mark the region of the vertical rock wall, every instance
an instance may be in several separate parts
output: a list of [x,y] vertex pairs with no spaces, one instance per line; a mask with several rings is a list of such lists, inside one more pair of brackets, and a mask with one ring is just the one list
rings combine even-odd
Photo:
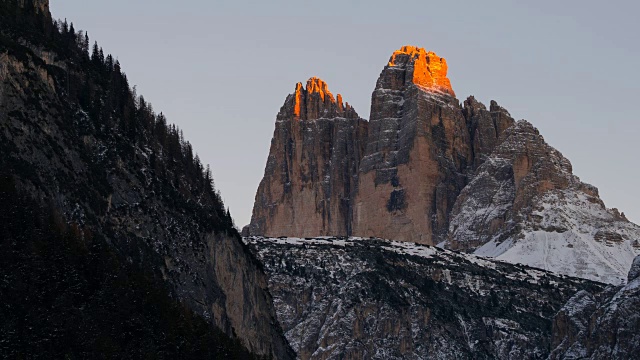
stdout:
[[304,88],[299,82],[294,93],[288,96],[278,116],[264,177],[257,192],[251,224],[244,231],[245,235],[288,236],[307,237],[329,235],[373,236],[429,244],[433,244],[446,237],[449,225],[449,216],[458,195],[468,181],[468,173],[496,146],[498,135],[514,122],[506,111],[493,102],[489,111],[472,98],[466,101],[464,109],[456,98],[447,75],[447,63],[444,59],[421,48],[405,46],[393,53],[378,80],[372,98],[370,123],[361,119],[349,105],[343,105],[340,94],[335,100],[322,80],[312,77]]
[[310,78],[305,88],[299,82],[294,93],[288,96],[277,117],[276,126],[264,177],[257,191],[252,220],[247,232],[254,234],[262,234],[270,236],[297,236],[346,235],[351,232],[351,199],[355,191],[357,173],[367,134],[367,122],[359,117],[355,110],[348,104],[343,104],[341,94],[335,98],[329,91],[325,82],[317,78]]
[[415,47],[404,47],[394,53],[379,78],[372,96],[370,128],[366,152],[360,167],[357,196],[354,200],[354,236],[374,236],[434,245],[434,236],[446,233],[448,226],[448,215],[457,195],[465,184],[464,170],[472,161],[470,138],[462,111],[446,76],[447,62],[433,53]]

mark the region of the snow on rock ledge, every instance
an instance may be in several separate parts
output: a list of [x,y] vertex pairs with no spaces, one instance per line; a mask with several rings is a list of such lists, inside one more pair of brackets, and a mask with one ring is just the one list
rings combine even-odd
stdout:
[[640,254],[640,227],[630,222],[615,209],[607,209],[599,197],[597,188],[581,182],[577,176],[573,175],[571,163],[558,151],[546,143],[535,127],[522,119],[504,132],[500,143],[486,160],[476,171],[470,183],[463,189],[452,210],[448,239],[440,244],[444,247],[464,251],[513,263],[519,263],[563,274],[614,284],[619,284],[623,282],[635,256]]
[[545,271],[417,244],[369,238],[324,237],[320,238],[277,238],[249,237],[244,240],[262,263],[269,278],[269,290],[273,297],[277,315],[287,338],[300,359],[364,358],[369,359],[545,359],[551,347],[551,319],[567,300],[579,290],[594,292],[602,290],[602,285],[586,280],[559,276]]

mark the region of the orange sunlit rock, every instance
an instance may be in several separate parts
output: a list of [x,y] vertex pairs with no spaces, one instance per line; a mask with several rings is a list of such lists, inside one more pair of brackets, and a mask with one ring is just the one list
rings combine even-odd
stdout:
[[329,90],[326,82],[316,77],[312,77],[307,81],[306,88],[300,83],[296,84],[295,91],[293,95],[293,119],[300,120],[313,120],[325,117],[345,117],[349,118],[357,115],[353,109],[349,104],[343,104],[343,97],[338,93],[337,100]]
[[338,112],[342,113],[344,110],[342,95],[341,94],[337,94],[337,100]]
[[304,91],[302,83],[297,83],[294,95],[295,96],[294,105],[294,118],[299,119],[301,115],[301,110],[302,96],[303,96],[302,92]]
[[433,52],[427,52],[424,48],[420,48],[412,46],[404,46],[393,53],[388,64],[389,67],[396,67],[407,68],[408,72],[412,70],[412,79],[415,84],[427,89],[446,93],[455,97],[450,81],[447,77],[448,66],[445,59],[438,56]]
[[325,95],[328,95],[333,102],[335,102],[331,93],[328,89],[327,83],[321,79],[316,77],[312,77],[307,81],[307,85],[306,89],[308,94],[318,93],[323,101],[325,100]]
[[247,229],[247,233],[271,236],[299,236],[306,237],[337,234],[348,235],[351,227],[349,201],[356,186],[358,165],[364,151],[368,124],[348,103],[343,105],[343,97],[339,94],[334,98],[325,82],[312,76],[304,88],[300,82],[296,85],[295,92],[287,97],[276,118],[276,125],[264,177],[257,192],[251,223]]

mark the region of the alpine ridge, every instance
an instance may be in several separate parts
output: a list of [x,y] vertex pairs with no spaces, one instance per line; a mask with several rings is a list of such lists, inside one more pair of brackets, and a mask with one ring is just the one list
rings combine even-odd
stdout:
[[328,235],[335,236],[377,237],[445,247],[610,283],[621,283],[634,257],[640,253],[640,227],[628,221],[618,210],[606,208],[594,186],[582,182],[573,174],[570,161],[548,144],[533,125],[525,120],[515,121],[508,111],[492,100],[488,108],[471,95],[460,104],[447,77],[447,61],[433,52],[413,46],[404,46],[392,53],[377,81],[371,99],[370,118],[368,122],[357,116],[354,110],[334,99],[325,83],[316,78],[310,79],[305,90],[299,83],[278,114],[265,174],[257,192],[251,222],[244,230],[244,235],[311,237]]
[[398,359],[546,359],[552,346],[552,324],[555,315],[577,291],[600,293],[603,285],[582,279],[560,276],[546,271],[484,259],[475,256],[412,243],[368,238],[278,238],[246,237],[245,241],[251,247],[269,275],[269,286],[284,333],[300,359]]

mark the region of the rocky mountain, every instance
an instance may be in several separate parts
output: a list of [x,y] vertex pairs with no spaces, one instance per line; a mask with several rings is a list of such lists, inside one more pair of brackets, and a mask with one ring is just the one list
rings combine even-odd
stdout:
[[636,254],[640,253],[640,227],[630,222],[615,209],[607,209],[598,195],[598,189],[582,182],[572,172],[571,163],[556,150],[547,144],[537,130],[529,123],[523,120],[508,128],[502,135],[501,142],[477,169],[472,179],[459,196],[452,212],[449,236],[444,246],[506,261],[521,263],[540,268],[615,284],[621,283]]
[[269,275],[269,286],[285,335],[301,359],[546,359],[556,338],[552,334],[552,322],[556,314],[577,291],[599,293],[603,288],[601,284],[581,279],[561,276],[542,270],[495,261],[424,245],[371,238],[275,238],[249,237],[244,240],[252,247]]
[[591,292],[583,290],[574,295],[555,317],[553,323],[553,335],[552,344],[554,348],[549,359],[640,359],[640,353],[640,317],[638,310],[640,303],[640,256],[635,258],[627,279],[627,284],[615,287],[611,286],[601,292]]
[[[302,359],[429,359],[433,358],[506,359],[634,358],[639,351],[637,306],[640,260],[636,259],[625,285],[609,286],[583,278],[617,283],[639,249],[640,230],[616,210],[605,208],[595,188],[573,176],[570,162],[548,144],[529,122],[515,120],[494,101],[488,109],[471,96],[460,105],[448,79],[446,61],[432,52],[407,46],[393,53],[379,78],[372,96],[371,120],[365,121],[318,77],[297,85],[279,112],[264,177],[258,190],[251,223],[243,233],[273,236],[240,238],[210,174],[178,129],[131,88],[119,62],[66,21],[52,21],[48,0],[0,0],[0,320],[0,358],[139,358],[290,359],[296,356]],[[499,258],[486,259],[466,252]]]
[[[298,114],[295,103],[305,104],[307,94],[299,84],[295,94],[289,96],[278,117],[264,178],[257,192],[251,223],[245,230],[245,235],[310,237],[323,235],[377,237],[439,246],[605,282],[621,283],[635,255],[640,254],[640,227],[630,222],[618,210],[606,208],[594,186],[583,183],[572,172],[571,163],[545,141],[536,128],[527,121],[517,121],[493,100],[488,108],[471,96],[461,104],[456,98],[448,78],[446,61],[432,52],[407,45],[394,52],[380,75],[372,96],[371,119],[367,122],[357,117],[338,121],[345,129],[326,131],[326,119]],[[326,118],[341,118],[338,112],[328,109]],[[317,98],[335,107],[332,96],[327,101],[318,93]],[[307,88],[323,88],[312,84],[320,81],[313,78]],[[317,146],[317,139],[321,139],[325,146]],[[325,171],[317,171],[321,163]]]
[[357,185],[358,165],[364,151],[368,123],[359,117],[355,110],[348,103],[344,104],[340,94],[335,98],[321,79],[311,77],[305,87],[299,82],[293,94],[289,95],[277,116],[276,126],[264,177],[260,184],[256,197],[252,220],[246,232],[271,235],[292,234],[308,236],[351,233],[351,200]]
[[367,148],[361,163],[358,180],[358,192],[354,200],[353,235],[367,237],[372,236],[434,245],[439,237],[446,234],[448,227],[448,216],[457,195],[465,185],[464,169],[472,163],[472,151],[464,117],[446,76],[447,66],[446,61],[435,54],[420,48],[405,46],[393,54],[379,77],[372,98],[371,115]]
[[119,63],[95,44],[91,52],[86,34],[74,31],[73,24],[51,21],[47,0],[4,1],[0,1],[0,245],[0,358],[92,358],[105,356],[115,358],[251,358],[261,356],[285,359],[294,357],[277,321],[265,275],[256,259],[248,252],[212,184],[211,173],[205,169],[179,131],[131,89]]

